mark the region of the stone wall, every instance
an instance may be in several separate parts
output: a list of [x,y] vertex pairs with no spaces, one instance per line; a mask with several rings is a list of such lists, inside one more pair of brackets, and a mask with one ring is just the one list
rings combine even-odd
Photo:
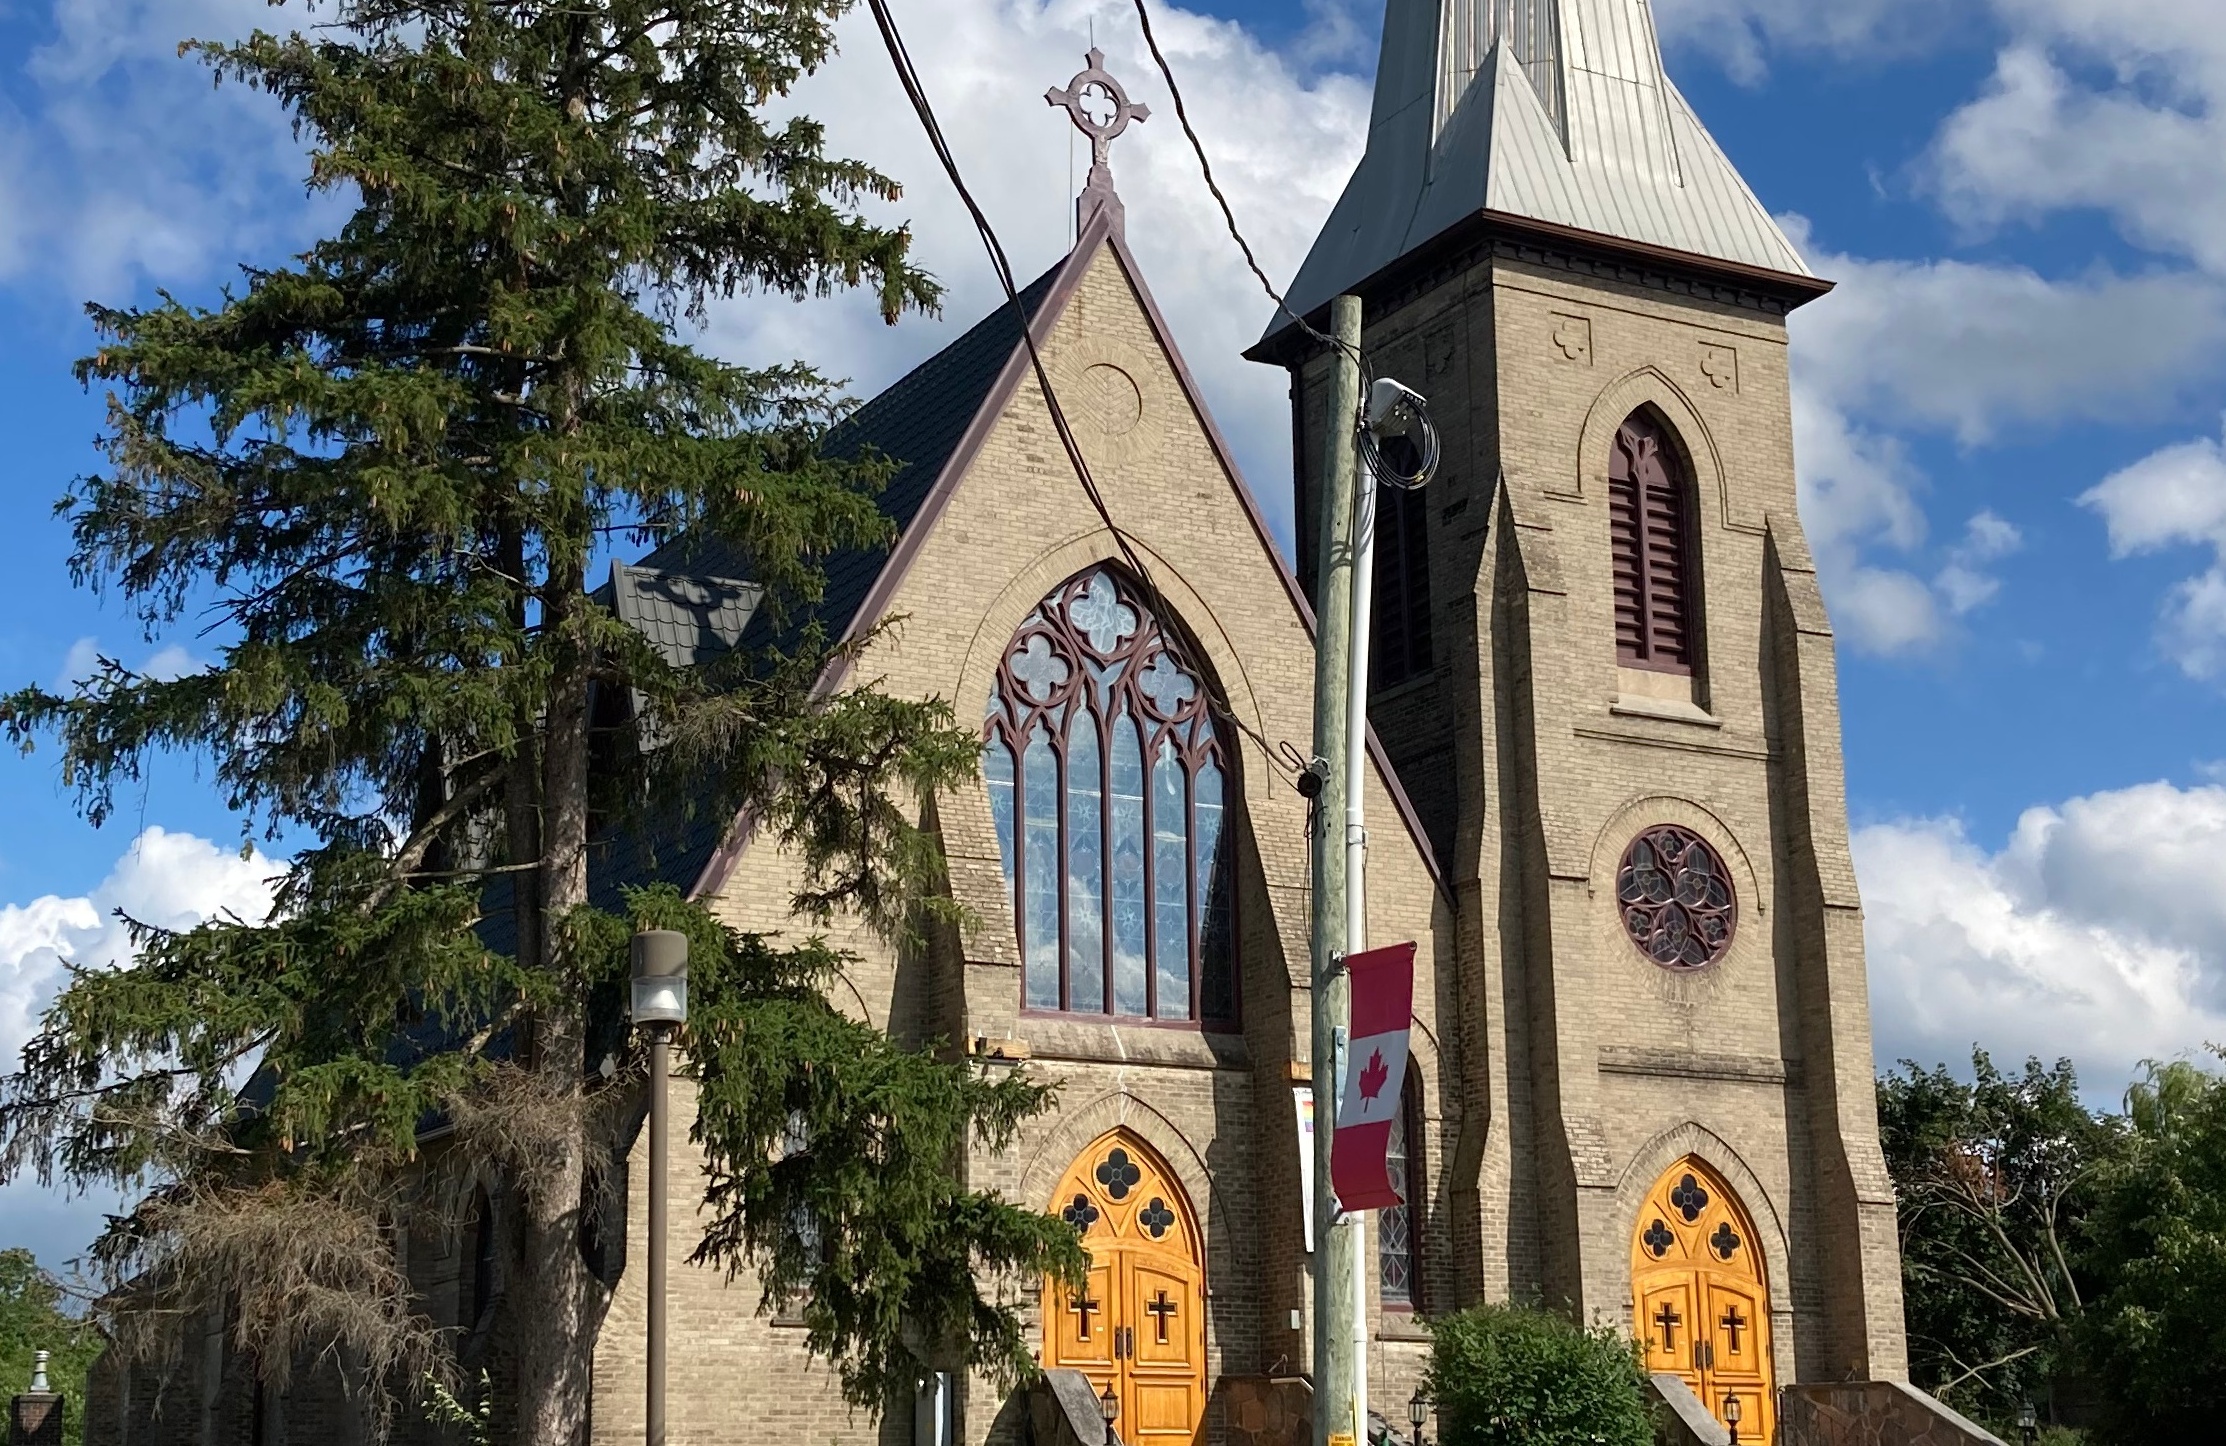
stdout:
[[1782,1393],[1779,1446],[2004,1446],[2000,1439],[1906,1382],[1873,1382],[1794,1386]]

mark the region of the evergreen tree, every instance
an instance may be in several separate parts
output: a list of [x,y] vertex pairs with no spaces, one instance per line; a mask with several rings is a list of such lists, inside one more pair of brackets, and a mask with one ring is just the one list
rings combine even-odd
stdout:
[[[139,934],[136,964],[73,975],[0,1093],[0,1170],[148,1187],[95,1253],[130,1289],[112,1298],[120,1340],[159,1345],[163,1324],[218,1310],[267,1377],[332,1344],[384,1393],[452,1370],[447,1339],[409,1294],[391,1228],[461,1196],[459,1158],[499,1161],[513,1201],[503,1316],[514,1439],[553,1446],[578,1439],[605,1290],[583,1257],[583,1225],[641,1076],[616,1028],[630,926],[680,926],[695,938],[696,1025],[680,1041],[701,1073],[713,1220],[698,1258],[762,1272],[769,1301],[805,1302],[812,1347],[837,1362],[855,1399],[876,1405],[928,1355],[1011,1372],[1027,1365],[1007,1280],[1078,1265],[1070,1229],[961,1184],[956,1156],[970,1134],[998,1143],[1047,1101],[1034,1085],[896,1046],[829,1009],[820,988],[843,961],[820,945],[732,934],[668,891],[631,895],[624,919],[588,906],[590,844],[600,835],[653,840],[685,800],[800,856],[807,912],[853,911],[891,932],[916,925],[937,864],[918,810],[975,764],[976,744],[943,707],[821,687],[841,649],[808,624],[826,555],[890,540],[873,496],[889,466],[821,455],[841,393],[806,365],[727,366],[689,345],[690,326],[716,297],[871,288],[886,319],[935,304],[936,286],[908,260],[908,235],[858,214],[898,187],[863,164],[827,156],[817,124],[763,113],[828,55],[843,0],[330,0],[311,33],[188,46],[220,75],[274,95],[311,146],[310,187],[353,203],[345,224],[286,267],[252,270],[216,307],[91,308],[103,342],[79,375],[111,392],[105,467],[66,497],[78,581],[116,590],[154,632],[207,608],[224,642],[216,665],[165,681],[109,663],[67,696],[28,688],[0,707],[16,740],[58,739],[63,773],[96,823],[156,754],[199,754],[248,823],[299,844],[274,917]],[[748,561],[785,638],[705,667],[675,667],[589,596],[598,546],[687,532],[716,536]],[[430,1120],[452,1126],[455,1148],[420,1148]],[[594,706],[596,697],[636,700],[620,725]]]

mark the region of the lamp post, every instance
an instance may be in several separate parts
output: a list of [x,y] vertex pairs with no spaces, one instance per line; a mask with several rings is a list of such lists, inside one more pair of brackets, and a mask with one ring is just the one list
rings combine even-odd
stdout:
[[1099,1407],[1104,1424],[1106,1446],[1115,1446],[1116,1440],[1114,1426],[1120,1412],[1120,1401],[1110,1380],[1098,1399]]
[[1739,1426],[1743,1413],[1740,1398],[1735,1394],[1730,1394],[1725,1399],[1724,1418],[1729,1430],[1729,1438],[1730,1446],[1738,1446],[1739,1438]]
[[2038,1435],[2038,1424],[2036,1408],[2029,1399],[2021,1403],[2017,1419],[2017,1424],[2024,1446],[2032,1446]]
[[647,1033],[649,1045],[649,1182],[647,1290],[647,1367],[645,1429],[647,1446],[665,1446],[666,1350],[668,1115],[669,1044],[673,1031],[687,1020],[687,938],[675,930],[644,930],[632,937],[632,1023]]
[[1413,1431],[1413,1446],[1426,1446],[1423,1430],[1428,1418],[1432,1403],[1419,1386],[1409,1400],[1407,1411],[1409,1421]]

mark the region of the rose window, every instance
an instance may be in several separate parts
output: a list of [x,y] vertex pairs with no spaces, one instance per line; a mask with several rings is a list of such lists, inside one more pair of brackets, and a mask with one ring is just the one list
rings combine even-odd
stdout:
[[1691,831],[1671,824],[1645,830],[1627,849],[1617,876],[1617,898],[1625,930],[1637,948],[1655,963],[1671,969],[1697,969],[1718,961],[1730,946],[1736,926],[1736,904],[1727,868],[1709,844]]

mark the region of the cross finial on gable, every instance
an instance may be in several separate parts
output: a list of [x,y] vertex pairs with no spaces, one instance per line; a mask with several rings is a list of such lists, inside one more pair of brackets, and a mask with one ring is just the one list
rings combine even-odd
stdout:
[[1055,87],[1046,92],[1047,104],[1066,109],[1074,126],[1092,140],[1092,166],[1077,205],[1078,225],[1086,228],[1100,210],[1107,210],[1116,229],[1121,226],[1125,211],[1115,191],[1109,163],[1109,144],[1123,133],[1131,123],[1149,119],[1149,106],[1131,103],[1122,84],[1102,68],[1103,52],[1094,46],[1087,52],[1085,69],[1076,74],[1065,89]]

